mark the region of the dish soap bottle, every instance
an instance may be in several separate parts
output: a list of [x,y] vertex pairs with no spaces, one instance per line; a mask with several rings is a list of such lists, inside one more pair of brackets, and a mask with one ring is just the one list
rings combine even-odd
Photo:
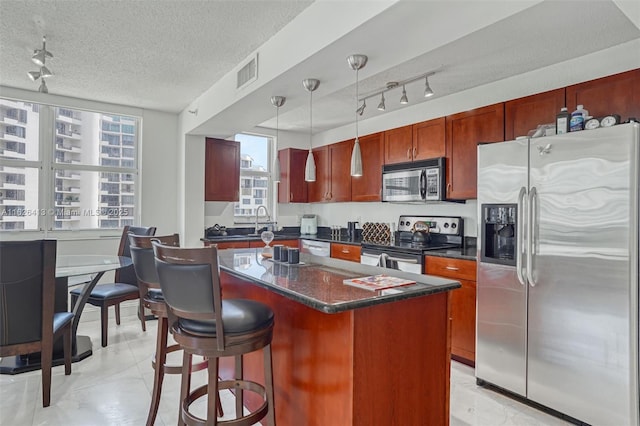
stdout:
[[562,107],[560,113],[557,114],[556,119],[556,134],[565,134],[569,132],[570,114],[566,107]]
[[578,105],[576,111],[572,112],[570,121],[569,130],[571,132],[583,130],[584,128],[585,119],[588,115],[588,111],[583,108],[583,105]]

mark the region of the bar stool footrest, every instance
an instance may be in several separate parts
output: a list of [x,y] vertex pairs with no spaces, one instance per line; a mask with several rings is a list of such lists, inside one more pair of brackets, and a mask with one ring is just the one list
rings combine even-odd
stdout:
[[[164,364],[164,374],[182,374],[182,365],[174,365]],[[192,363],[191,371],[192,373],[206,369],[208,366],[208,360],[204,359],[203,361],[196,363]],[[166,352],[167,354],[173,352],[178,351],[183,349],[177,344],[173,344],[175,345],[168,346]],[[152,367],[155,371],[156,367],[155,355],[152,359]]]
[[[225,389],[240,389],[253,392],[259,394],[264,400],[263,404],[256,410],[239,418],[227,420],[218,420],[217,425],[242,426],[247,426],[254,425],[262,419],[266,417],[268,410],[268,403],[266,397],[266,391],[265,387],[258,383],[252,381],[242,380],[224,380],[218,382],[218,390]],[[207,395],[208,391],[208,385],[203,385],[193,390],[187,397],[182,406],[182,420],[189,426],[207,426],[207,421],[194,415],[189,412],[189,406],[201,397]]]

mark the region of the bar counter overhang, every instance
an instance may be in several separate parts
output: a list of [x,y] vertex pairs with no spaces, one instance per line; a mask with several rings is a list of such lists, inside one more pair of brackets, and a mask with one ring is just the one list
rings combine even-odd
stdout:
[[[370,291],[342,284],[344,279],[386,273],[390,270],[330,258],[302,255],[300,265],[287,265],[262,258],[260,249],[237,249],[219,251],[222,289],[225,298],[246,298],[260,301],[270,306],[275,312],[275,326],[272,347],[277,425],[449,425],[450,326],[449,313],[449,292],[461,287],[457,281],[393,271],[393,275],[414,280],[417,284],[381,291]],[[258,351],[245,357],[244,376],[262,382],[262,358]],[[227,358],[220,362],[221,377],[230,379],[233,375],[233,359]],[[245,391],[245,405],[252,407],[260,402],[251,398]]]

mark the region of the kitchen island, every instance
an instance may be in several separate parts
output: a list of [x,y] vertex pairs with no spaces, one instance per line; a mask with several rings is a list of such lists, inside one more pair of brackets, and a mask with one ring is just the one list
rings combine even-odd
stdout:
[[[386,290],[370,291],[342,284],[344,279],[386,273],[390,270],[330,258],[302,255],[300,265],[288,265],[262,258],[260,249],[233,249],[219,251],[223,295],[227,298],[246,298],[260,301],[270,306],[275,314],[275,326],[272,347],[277,425],[447,425],[449,421],[449,377],[450,357],[449,292],[461,287],[457,281],[393,271],[394,276],[415,280],[416,284]],[[258,352],[246,356],[244,376],[262,382],[262,355]],[[221,362],[221,377],[232,378],[234,361],[224,358]],[[252,407],[259,401],[248,399],[253,396],[245,394],[245,405]]]

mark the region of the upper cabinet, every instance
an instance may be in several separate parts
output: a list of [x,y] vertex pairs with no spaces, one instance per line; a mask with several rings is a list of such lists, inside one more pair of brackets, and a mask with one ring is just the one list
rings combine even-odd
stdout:
[[308,150],[288,148],[279,151],[278,155],[281,170],[280,181],[278,188],[278,203],[306,203],[308,200],[307,183],[304,179],[304,172]]
[[412,161],[413,145],[413,126],[411,125],[384,131],[384,164],[391,164]]
[[565,106],[565,88],[554,90],[525,97],[509,101],[505,103],[505,140],[512,140],[519,136],[527,136],[528,132],[537,128],[538,125],[550,123],[555,124],[555,119],[561,108]]
[[354,141],[350,140],[315,148],[313,151],[316,167],[316,182],[308,182],[308,202],[339,202],[351,200],[351,187],[350,164],[351,153]]
[[240,143],[235,141],[210,138],[206,138],[205,157],[205,201],[239,201],[240,151]]
[[504,141],[504,102],[448,116],[446,118],[446,151],[447,199],[460,200],[473,199],[477,197],[477,143]]
[[361,150],[363,167],[363,175],[359,177],[351,177],[351,201],[381,201],[381,192],[382,170],[384,151],[384,132],[374,134],[365,136],[359,138],[359,142]]
[[418,123],[413,125],[413,139],[412,160],[422,160],[441,157],[444,157],[446,153],[445,140],[445,117],[434,119]]
[[407,162],[441,157],[445,156],[445,117],[434,119],[402,127],[389,130],[384,132],[384,164],[390,164]]
[[640,68],[629,71],[573,85],[566,88],[566,99],[569,112],[575,110],[578,105],[583,105],[592,117],[600,117],[612,114],[619,114],[623,121],[631,117],[640,118]]
[[318,148],[313,149],[313,153],[316,169],[316,180],[313,182],[308,182],[308,202],[322,202],[327,201],[329,192],[330,182],[329,155],[328,146],[323,146]]

